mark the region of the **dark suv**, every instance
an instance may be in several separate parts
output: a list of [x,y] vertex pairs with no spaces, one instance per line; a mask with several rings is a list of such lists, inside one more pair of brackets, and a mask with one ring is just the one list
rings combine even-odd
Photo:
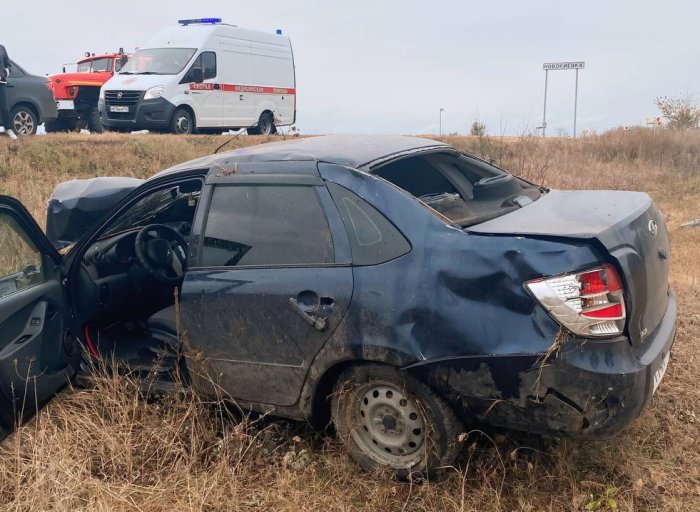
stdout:
[[[635,192],[546,190],[440,142],[408,137],[350,137],[330,136],[269,144],[206,157],[174,167],[138,186],[60,257],[20,205],[8,198],[0,199],[0,248],[5,252],[0,283],[0,377],[5,425],[10,427],[13,408],[48,399],[76,371],[82,345],[95,357],[114,355],[129,366],[149,369],[156,358],[162,375],[178,367],[176,355],[184,349],[187,368],[180,368],[200,391],[236,400],[241,405],[287,417],[319,421],[329,416],[354,458],[366,468],[391,467],[402,477],[453,463],[464,422],[481,422],[544,434],[599,438],[615,435],[640,414],[664,375],[675,333],[676,303],[668,284],[669,246],[663,218],[646,194]],[[89,196],[63,206],[89,204]],[[123,194],[124,181],[113,185]],[[162,354],[171,353],[169,367]]]
[[52,94],[47,85],[49,79],[28,73],[24,68],[12,61],[11,73],[7,85],[7,99],[14,132],[21,136],[36,134],[38,126],[47,121],[51,122],[57,118],[57,106]]

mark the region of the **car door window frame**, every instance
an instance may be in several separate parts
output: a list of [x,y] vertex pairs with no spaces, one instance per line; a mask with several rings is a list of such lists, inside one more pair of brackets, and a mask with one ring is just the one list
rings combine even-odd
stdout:
[[[218,65],[216,52],[211,50],[205,50],[195,57],[192,63],[180,82],[182,84],[194,83],[194,80],[192,74],[193,69],[198,66],[202,69],[203,81],[214,79],[218,76]],[[206,69],[204,66],[204,54],[212,54],[214,58],[214,62],[213,75],[206,73]]]
[[[20,202],[13,198],[8,196],[0,195],[2,202],[0,205],[0,214],[6,214],[14,220],[18,229],[22,230],[27,240],[33,245],[35,250],[38,251],[42,267],[42,282],[36,284],[40,285],[56,278],[62,272],[61,261],[61,256],[58,252],[52,245],[31,214]],[[34,288],[36,285],[34,285],[0,297],[0,300]]]
[[[219,268],[234,269],[279,268],[302,268],[351,266],[351,260],[350,243],[339,213],[329,193],[322,180],[308,176],[277,176],[272,174],[265,176],[252,176],[248,175],[236,176],[226,180],[217,180],[217,183],[207,187],[206,195],[202,194],[203,201],[201,211],[204,217],[199,219],[195,216],[195,223],[201,231],[197,232],[196,248],[189,266],[190,270]],[[217,266],[203,265],[202,260],[207,224],[214,194],[218,187],[231,187],[234,186],[258,186],[305,187],[314,189],[330,233],[333,252],[333,261],[325,263],[308,263],[298,264],[270,263],[250,265]]]
[[[202,179],[202,187],[199,201],[196,208],[190,235],[187,239],[192,247],[190,239],[195,240],[196,224],[199,212],[205,203],[203,199],[206,188],[205,181],[207,169],[192,169],[191,171],[154,178],[137,187],[126,196],[87,231],[67,253],[64,259],[68,271],[71,276],[80,265],[76,265],[81,259],[99,234],[118,216],[122,214],[124,210],[155,190],[170,186],[174,186],[180,183],[197,179]],[[51,249],[55,251],[52,245]]]
[[[25,227],[21,221],[21,219],[10,210],[0,208],[0,229],[6,229],[12,232],[17,236],[24,246],[32,252],[33,261],[24,261],[20,263],[20,268],[9,270],[0,268],[0,300],[46,282],[51,274],[47,264],[46,258],[42,251]],[[6,284],[12,281],[16,284],[13,291],[4,292]],[[23,287],[18,287],[18,282],[23,275],[27,280],[27,285]],[[5,219],[12,221],[7,223]],[[39,268],[35,268],[38,264]]]

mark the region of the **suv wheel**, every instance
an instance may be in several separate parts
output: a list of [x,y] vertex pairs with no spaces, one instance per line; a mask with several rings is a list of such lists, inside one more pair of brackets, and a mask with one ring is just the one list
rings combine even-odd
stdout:
[[36,133],[38,125],[38,117],[31,108],[24,106],[17,106],[11,111],[12,129],[18,135],[23,136],[32,135]]
[[346,446],[352,458],[366,470],[388,469],[400,480],[430,476],[437,468],[451,466],[459,452],[458,437],[463,427],[448,404],[422,383],[408,375],[403,376],[395,368],[381,365],[363,365],[349,368],[338,379],[331,401],[331,414],[337,433]]

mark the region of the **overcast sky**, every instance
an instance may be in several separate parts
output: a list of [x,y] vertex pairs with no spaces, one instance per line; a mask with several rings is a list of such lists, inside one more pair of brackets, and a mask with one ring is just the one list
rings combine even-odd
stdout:
[[[640,124],[645,117],[657,115],[653,100],[658,95],[700,94],[700,3],[693,1],[628,1],[496,0],[475,2],[464,0],[312,0],[282,1],[198,0],[194,1],[101,0],[0,0],[0,41],[16,61],[36,74],[59,73],[62,63],[74,62],[86,51],[98,52],[139,47],[156,31],[176,23],[178,18],[221,17],[226,23],[272,32],[278,27],[291,37],[296,61],[298,96],[298,126],[303,133],[438,133],[439,109],[444,107],[442,132],[467,132],[472,121],[478,116],[492,134],[516,134],[541,125],[544,81],[543,62],[585,60],[586,68],[579,73],[578,129],[604,130],[615,126]],[[574,71],[550,72],[548,100],[548,134],[573,133]]]

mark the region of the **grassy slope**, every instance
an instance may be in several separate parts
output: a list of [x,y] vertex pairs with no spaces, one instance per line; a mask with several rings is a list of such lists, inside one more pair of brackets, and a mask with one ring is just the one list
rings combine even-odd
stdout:
[[[497,139],[447,138],[450,142],[551,187],[635,189],[649,192],[665,214],[672,238],[673,263],[672,282],[680,304],[679,330],[674,355],[666,377],[650,407],[622,436],[606,442],[549,442],[509,432],[469,433],[460,466],[438,482],[415,486],[396,484],[359,472],[332,439],[325,439],[302,425],[270,420],[219,421],[216,410],[193,399],[173,399],[157,404],[142,404],[127,379],[98,381],[94,390],[69,390],[0,447],[0,507],[10,510],[83,508],[95,510],[332,509],[401,510],[578,510],[612,486],[620,510],[695,510],[700,496],[700,388],[697,384],[700,317],[697,307],[700,291],[700,229],[681,229],[680,223],[700,216],[700,133],[677,134],[645,131],[614,133],[579,141],[526,139],[502,142]],[[42,222],[46,200],[56,184],[67,179],[103,175],[148,176],[172,164],[207,153],[227,139],[221,137],[123,136],[54,135],[15,142],[0,140],[0,192],[18,196]],[[229,148],[262,142],[263,137],[242,137],[230,143]]]

